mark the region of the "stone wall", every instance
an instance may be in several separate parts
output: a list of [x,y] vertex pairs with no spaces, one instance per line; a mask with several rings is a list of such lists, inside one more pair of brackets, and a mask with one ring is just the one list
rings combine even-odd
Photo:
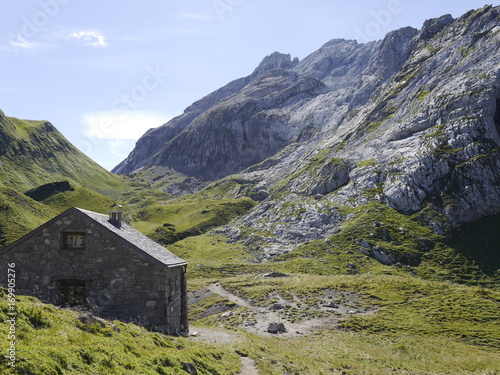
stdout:
[[[186,289],[184,267],[165,268],[144,257],[133,249],[89,219],[70,211],[69,214],[32,233],[20,241],[0,252],[0,264],[16,263],[16,294],[34,296],[46,303],[57,304],[61,302],[61,280],[75,279],[85,282],[85,303],[84,307],[103,317],[136,323],[174,334],[187,330],[187,312],[185,308],[183,295]],[[85,249],[65,249],[63,233],[85,233]],[[6,285],[5,272],[1,272],[0,284]]]

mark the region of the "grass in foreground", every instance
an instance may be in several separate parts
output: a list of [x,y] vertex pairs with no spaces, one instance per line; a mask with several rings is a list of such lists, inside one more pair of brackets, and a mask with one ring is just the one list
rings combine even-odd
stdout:
[[[239,372],[239,356],[232,350],[194,343],[184,338],[176,338],[150,332],[137,326],[116,321],[108,324],[104,327],[98,324],[87,326],[78,321],[79,312],[56,308],[51,305],[42,304],[33,297],[18,297],[16,305],[17,310],[16,337],[17,360],[14,368],[10,367],[5,356],[0,356],[0,373],[19,374],[42,374],[46,375],[67,374],[166,374],[176,375],[186,373],[184,369],[186,362],[194,365],[198,374],[221,374],[233,375]],[[5,295],[0,298],[0,335],[3,339],[2,347],[6,350],[9,325],[7,319],[8,306]]]
[[245,351],[258,365],[261,375],[292,374],[324,375],[328,374],[361,375],[385,375],[389,374],[422,375],[439,375],[443,374],[456,375],[494,375],[500,371],[500,355],[493,350],[473,346],[444,337],[430,337],[400,334],[396,335],[370,334],[359,332],[331,332],[325,331],[314,335],[288,339],[282,339],[275,337],[263,337],[245,334],[248,340],[239,351]]
[[408,334],[435,336],[445,335],[473,344],[500,349],[500,293],[488,289],[463,286],[455,284],[427,281],[412,277],[371,275],[355,276],[333,276],[327,277],[319,276],[296,275],[294,276],[270,280],[248,276],[221,280],[221,285],[257,305],[268,300],[270,293],[278,293],[283,296],[295,295],[302,299],[305,308],[318,306],[325,302],[325,294],[332,292],[353,292],[359,295],[360,304],[365,308],[376,307],[377,313],[370,315],[355,315],[343,318],[339,323],[339,329],[371,333]]
[[[386,374],[390,373],[419,375],[454,374],[497,374],[500,370],[500,293],[487,289],[440,282],[422,280],[411,276],[385,276],[381,275],[327,276],[299,275],[275,279],[262,278],[255,275],[219,279],[223,287],[264,310],[271,306],[276,295],[288,301],[300,300],[299,319],[306,320],[313,317],[325,301],[325,296],[334,295],[342,305],[344,295],[357,295],[357,305],[352,309],[376,309],[374,314],[347,314],[335,319],[327,319],[328,324],[314,334],[295,337],[282,337],[266,334],[256,335],[242,331],[237,331],[247,339],[239,345],[239,351],[246,353],[257,363],[262,374],[371,374]],[[231,330],[239,330],[246,309],[232,308],[235,317],[227,320],[204,318],[192,323],[193,331],[196,324],[211,325],[214,329],[222,323]],[[293,318],[285,306],[281,319],[286,327],[288,319]],[[206,300],[208,304],[218,302]]]

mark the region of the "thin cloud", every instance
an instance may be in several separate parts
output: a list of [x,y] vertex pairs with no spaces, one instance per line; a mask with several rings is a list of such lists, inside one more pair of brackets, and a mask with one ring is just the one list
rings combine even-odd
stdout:
[[149,129],[160,126],[168,121],[172,117],[163,113],[144,111],[103,111],[101,112],[95,112],[84,115],[83,121],[85,128],[85,133],[87,137],[95,139],[130,139],[135,140],[141,137]]
[[214,18],[210,16],[204,14],[194,13],[184,13],[180,16],[183,18],[187,19],[202,20],[213,20]]
[[36,51],[44,49],[54,48],[54,44],[46,42],[41,42],[28,39],[24,37],[20,34],[16,35],[12,33],[8,35],[8,39],[6,45],[0,45],[0,50],[8,52],[15,53],[23,51]]
[[87,46],[99,48],[100,47],[106,47],[107,45],[105,38],[99,31],[95,30],[91,30],[89,31],[79,31],[75,32],[70,35],[73,38],[75,38],[83,40]]
[[191,29],[174,29],[173,32],[179,34],[183,34],[202,35],[207,35],[209,34],[203,31]]
[[15,48],[31,49],[35,48],[35,43],[31,41],[27,40],[27,39],[20,35],[19,34],[16,40],[9,40],[9,45]]
[[116,156],[120,157],[122,159],[126,158],[127,156],[128,155],[120,150],[127,144],[122,140],[120,139],[113,139],[106,142],[109,144],[111,153]]

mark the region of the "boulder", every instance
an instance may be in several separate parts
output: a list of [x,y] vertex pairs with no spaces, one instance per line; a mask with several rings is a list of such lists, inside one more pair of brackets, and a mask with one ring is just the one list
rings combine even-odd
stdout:
[[267,330],[268,333],[277,334],[283,333],[287,332],[287,331],[284,324],[282,323],[276,323],[272,322],[270,323],[269,324]]

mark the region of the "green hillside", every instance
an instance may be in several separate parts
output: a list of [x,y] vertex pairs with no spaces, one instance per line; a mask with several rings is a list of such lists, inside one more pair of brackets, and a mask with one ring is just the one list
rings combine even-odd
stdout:
[[[94,163],[75,148],[49,123],[7,118],[0,112],[0,247],[10,243],[71,206],[104,213],[115,203],[121,204],[128,222],[188,262],[189,311],[191,332],[201,332],[198,337],[174,338],[147,331],[134,325],[98,320],[91,324],[83,324],[79,318],[84,312],[56,308],[29,297],[17,297],[17,363],[13,373],[4,356],[0,357],[0,373],[31,374],[189,374],[194,366],[198,374],[240,375],[241,357],[253,362],[261,375],[304,374],[384,375],[389,373],[417,375],[456,374],[495,374],[500,372],[500,339],[498,326],[500,311],[498,244],[500,240],[499,217],[494,215],[440,237],[425,225],[427,219],[440,220],[435,212],[426,211],[406,215],[375,201],[358,207],[338,206],[338,211],[347,218],[340,231],[327,238],[305,242],[266,262],[257,261],[261,250],[251,239],[273,240],[268,232],[241,225],[239,241],[228,238],[223,226],[251,211],[258,203],[235,181],[221,180],[194,194],[175,197],[162,190],[178,178],[172,175],[161,181],[146,172],[132,176],[115,176]],[[385,265],[359,250],[364,242],[401,261],[391,265]],[[6,293],[0,291],[0,335],[6,337],[9,327]],[[288,332],[280,336],[266,333],[270,314],[287,327]],[[292,201],[284,209],[298,218],[303,212]],[[270,272],[279,272],[287,276],[278,278],[265,277]],[[278,312],[269,312],[277,304],[282,306]]]
[[25,195],[13,189],[0,185],[0,248],[12,242],[50,219],[58,212],[43,204],[33,200]]
[[[238,374],[239,356],[233,351],[190,342],[186,339],[169,337],[157,333],[153,333],[134,325],[100,320],[81,321],[82,312],[60,309],[44,304],[32,297],[18,297],[16,303],[16,358],[15,367],[11,367],[5,355],[0,356],[0,374],[42,374],[46,375],[67,374],[160,374],[169,375],[188,374],[184,369],[195,366],[198,374]],[[5,338],[8,336],[9,323],[7,323],[9,310],[5,290],[0,290],[0,335]]]
[[[233,340],[237,342],[238,336],[246,339],[237,347],[255,360],[262,375],[285,374],[299,374],[318,375],[323,374],[366,375],[405,374],[420,375],[455,374],[496,374],[500,369],[500,339],[498,327],[498,318],[500,311],[500,294],[491,290],[423,280],[407,276],[370,275],[360,276],[331,276],[291,275],[279,278],[258,277],[254,274],[218,279],[205,279],[205,285],[217,282],[224,290],[250,303],[242,307],[227,297],[215,295],[203,298],[199,297],[191,307],[192,318],[197,320],[190,325],[192,330],[199,328],[204,332],[219,332],[221,326],[226,332],[246,326],[248,331],[277,301],[284,306],[277,319],[290,330],[281,336],[269,334],[238,331]],[[200,281],[192,286],[194,296],[208,296]],[[216,305],[220,312],[231,311],[232,315],[223,317],[221,313],[206,316],[206,311],[216,311]],[[324,307],[333,302],[338,308]],[[227,344],[226,349],[234,345]]]
[[[48,122],[23,120],[7,117],[0,110],[0,246],[7,245],[45,222],[67,208],[73,206],[80,206],[84,208],[105,211],[113,201],[108,197],[117,197],[133,188],[124,178],[112,174],[98,165],[74,147]],[[25,193],[40,186],[65,180],[71,184],[73,190],[51,196],[50,194],[42,200],[31,198]]]
[[26,192],[26,195],[50,207],[58,212],[62,212],[72,207],[78,207],[97,212],[106,212],[114,204],[113,200],[92,190],[73,185],[66,181],[62,181],[44,185]]
[[[409,276],[369,275],[320,276],[293,274],[279,278],[267,278],[258,272],[245,275],[190,279],[191,315],[191,332],[199,332],[199,336],[186,338],[169,337],[129,324],[99,320],[84,324],[81,317],[85,312],[55,308],[30,297],[17,297],[16,302],[16,369],[10,372],[8,360],[2,356],[0,362],[0,373],[26,374],[187,374],[186,364],[191,363],[199,374],[240,375],[240,356],[254,361],[260,375],[291,374],[307,374],[382,375],[390,373],[417,375],[470,375],[497,374],[500,370],[500,339],[498,327],[500,308],[500,293],[487,289],[423,280]],[[284,335],[275,335],[259,331],[251,331],[253,322],[259,321],[278,301],[284,305],[279,320],[290,330]],[[0,335],[7,336],[9,327],[6,292],[0,293]],[[217,283],[229,294],[248,301],[245,306],[238,305],[229,297],[207,292],[208,287]],[[342,306],[338,308],[324,308],[325,302]],[[290,328],[301,326],[299,333]]]
[[36,121],[22,120],[6,116],[0,112],[0,182],[4,185],[21,191],[25,191],[47,183],[66,180],[74,184],[111,196],[121,193],[129,187],[123,177],[117,176],[105,170],[69,143],[59,131],[51,124],[45,121]]

